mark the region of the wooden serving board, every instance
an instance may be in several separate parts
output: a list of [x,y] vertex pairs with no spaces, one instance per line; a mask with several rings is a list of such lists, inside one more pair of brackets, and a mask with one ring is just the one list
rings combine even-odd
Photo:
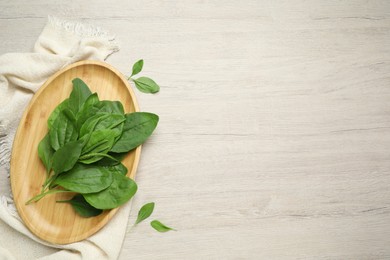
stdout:
[[[106,211],[97,217],[83,218],[76,214],[68,203],[56,203],[56,200],[68,199],[73,194],[61,194],[48,195],[36,203],[25,205],[26,201],[40,192],[41,186],[45,179],[45,169],[38,156],[37,148],[39,143],[48,131],[47,120],[50,114],[57,105],[69,96],[72,89],[72,80],[77,77],[83,80],[90,88],[93,93],[97,92],[100,100],[118,100],[122,102],[126,113],[139,111],[136,99],[126,79],[121,73],[106,63],[95,61],[82,61],[66,67],[51,77],[47,81],[34,96],[25,111],[20,123],[14,140],[11,161],[11,169],[10,173],[12,190],[17,209],[26,226],[36,235],[40,238],[51,243],[66,244],[82,240],[92,235],[104,226],[116,213],[117,209]],[[138,147],[127,155],[123,162],[128,169],[128,176],[134,179],[142,147]]]

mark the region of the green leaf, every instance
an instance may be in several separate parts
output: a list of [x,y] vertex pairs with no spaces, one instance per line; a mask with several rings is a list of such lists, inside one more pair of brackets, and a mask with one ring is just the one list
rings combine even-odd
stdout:
[[140,73],[143,67],[144,61],[142,59],[138,61],[133,65],[132,72],[132,73],[130,77],[131,77],[139,73],[139,71]]
[[78,214],[83,217],[87,218],[96,216],[100,215],[103,211],[104,210],[98,209],[97,209],[92,206],[86,201],[82,195],[78,194],[71,199],[72,200],[62,201],[56,201],[58,202],[65,203],[69,203]]
[[154,81],[151,79],[147,77],[141,77],[137,79],[133,79],[134,82],[136,86],[141,92],[148,93],[157,93],[160,89],[159,85]]
[[95,106],[100,102],[98,97],[97,93],[93,93],[95,94],[90,95],[84,103],[82,107],[79,111],[76,116],[76,125],[78,130],[80,130],[81,126],[83,125],[85,121],[95,114],[99,109],[99,108]]
[[96,92],[88,96],[88,97],[85,101],[77,114],[78,116],[81,113],[85,112],[87,110],[92,106],[93,106],[99,103],[100,101],[97,93]]
[[102,129],[118,129],[121,134],[123,128],[123,124],[122,124],[125,120],[125,116],[121,114],[120,114],[98,113],[87,120],[82,126],[80,130],[79,136],[81,137],[94,131],[96,131]]
[[48,128],[51,129],[54,122],[62,110],[68,107],[69,99],[66,99],[56,107],[52,112],[49,117],[47,122],[48,124]]
[[85,194],[83,195],[87,202],[94,207],[100,209],[110,209],[118,207],[122,205],[126,202],[133,197],[137,190],[137,186],[135,182],[131,179],[125,176],[118,174],[113,174],[113,181],[111,185],[106,189],[100,192],[96,193]]
[[158,220],[154,220],[150,223],[153,228],[159,232],[167,232],[171,230],[177,231],[176,230],[167,226],[163,224],[159,221]]
[[76,125],[78,130],[80,130],[83,124],[90,118],[97,114],[102,114],[100,113],[109,114],[120,114],[124,115],[124,111],[123,106],[119,101],[108,101],[110,100],[98,101],[98,96],[94,94],[89,97],[94,96],[91,100],[87,99],[84,106],[79,112],[77,115],[77,121]]
[[72,81],[73,85],[73,89],[70,95],[69,100],[69,107],[75,115],[79,112],[82,107],[84,103],[92,93],[91,92],[87,85],[80,79],[76,78]]
[[[88,164],[95,162],[103,158],[105,156],[95,155],[93,154],[106,154],[111,149],[115,142],[115,139],[122,133],[116,129],[102,129],[93,132],[89,135],[85,135],[81,140],[85,141],[86,143],[81,152],[82,157],[80,162]],[[89,153],[92,156],[88,156]]]
[[111,130],[117,129],[121,134],[123,130],[123,123],[126,119],[124,115],[125,114],[109,114],[109,116],[107,117],[102,117],[95,126],[94,131],[102,129],[113,129]]
[[95,130],[95,127],[100,120],[104,117],[108,117],[110,115],[107,113],[98,113],[88,118],[81,127],[79,133],[80,138],[86,135],[87,134],[89,134]]
[[63,146],[66,142],[77,140],[78,134],[75,124],[75,118],[73,112],[67,108],[63,108],[55,120],[49,132],[50,138],[50,143],[54,150],[57,150]]
[[154,202],[150,202],[152,203],[148,203],[141,207],[141,208],[138,213],[138,216],[136,221],[135,224],[137,224],[148,218],[153,212],[155,204]]
[[58,174],[69,170],[72,169],[80,157],[81,151],[84,145],[83,141],[78,140],[76,141],[68,142],[54,153],[52,160],[52,167],[55,173]]
[[114,174],[120,174],[125,176],[127,174],[128,170],[123,164],[119,162],[119,164],[110,166],[101,166],[107,169]]
[[124,158],[127,154],[128,153],[114,153],[111,152],[107,153],[111,158],[108,157],[105,157],[100,160],[94,164],[104,166],[113,166],[119,164]]
[[99,108],[98,112],[105,112],[113,114],[120,114],[124,115],[124,109],[122,103],[118,101],[103,100],[96,104],[95,106]]
[[50,143],[50,137],[48,133],[47,133],[43,139],[40,142],[38,146],[38,155],[44,165],[46,169],[46,171],[49,175],[51,169],[52,163],[52,158],[55,151],[54,150],[51,146]]
[[93,193],[101,191],[105,189],[110,186],[113,181],[112,174],[109,170],[103,167],[95,166],[89,166],[80,164],[76,164],[71,170],[60,175],[55,179],[53,183],[62,187],[68,190],[80,193]]
[[142,112],[136,112],[134,113],[126,114],[126,121],[124,122],[123,131],[121,136],[112,148],[111,151],[117,153],[127,152],[135,148],[145,142],[153,132],[157,125],[159,120],[158,116],[152,113]]

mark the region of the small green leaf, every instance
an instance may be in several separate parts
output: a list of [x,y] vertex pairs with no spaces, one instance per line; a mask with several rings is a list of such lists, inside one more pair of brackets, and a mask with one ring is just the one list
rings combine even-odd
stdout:
[[103,167],[99,166],[92,166],[80,164],[76,164],[71,170],[60,175],[54,180],[53,184],[59,185],[68,190],[84,194],[85,193],[92,193],[99,192],[105,189],[111,185],[113,181],[112,174],[109,170]]
[[96,216],[100,215],[103,211],[104,210],[98,209],[97,209],[92,206],[86,201],[82,195],[78,194],[71,199],[72,200],[62,201],[58,201],[56,202],[65,203],[69,203],[78,214],[83,217],[87,218]]
[[125,203],[132,198],[135,194],[137,190],[137,186],[135,182],[131,179],[127,177],[120,174],[116,174],[112,174],[113,180],[112,184],[107,188],[99,192],[86,194],[83,195],[87,202],[94,207],[100,209],[110,209],[118,207]]
[[141,77],[137,79],[133,79],[134,82],[136,86],[141,92],[148,93],[157,93],[160,89],[159,85],[154,81],[151,79],[147,77]]
[[85,121],[80,130],[79,135],[81,137],[94,131],[96,131],[102,129],[112,129],[116,128],[121,132],[122,132],[123,124],[122,124],[125,120],[125,116],[121,114],[111,114],[104,112],[99,112]]
[[120,114],[124,115],[124,111],[123,106],[119,101],[113,101],[107,100],[99,101],[99,99],[96,93],[90,96],[85,102],[83,106],[79,112],[77,114],[76,120],[77,119],[76,125],[78,130],[80,130],[82,126],[88,119],[97,114],[102,113],[116,114]]
[[148,218],[153,212],[155,204],[154,202],[150,202],[152,203],[148,203],[141,207],[141,208],[138,213],[138,216],[136,221],[135,224],[137,224]]
[[143,67],[144,61],[142,59],[138,61],[133,65],[132,72],[132,73],[130,77],[131,77],[139,73],[139,71],[140,73]]
[[58,174],[69,170],[73,168],[80,156],[82,148],[83,148],[84,144],[85,143],[80,140],[76,141],[72,141],[67,143],[56,151],[53,156],[52,161],[52,167],[55,173]]
[[58,115],[52,125],[49,132],[50,138],[50,143],[54,150],[57,150],[63,146],[68,142],[77,140],[78,134],[75,123],[75,118],[73,113],[69,108],[65,108],[60,111]]
[[46,169],[47,173],[50,173],[51,168],[52,164],[52,158],[55,151],[54,150],[51,146],[50,143],[50,137],[48,133],[47,133],[43,139],[41,141],[38,146],[38,155],[41,160],[43,163]]
[[87,110],[91,109],[89,108],[99,103],[100,101],[97,93],[96,92],[88,96],[88,97],[85,101],[81,107],[79,111],[76,115],[77,118],[83,113]]
[[159,221],[158,220],[154,220],[150,223],[153,228],[159,232],[167,232],[171,230],[177,231],[176,230],[167,226],[163,224]]
[[126,176],[126,175],[128,171],[128,170],[120,161],[117,165],[105,166],[101,166],[107,169],[114,174],[120,174]]
[[113,114],[120,114],[124,115],[124,109],[122,104],[120,101],[116,101],[104,100],[94,105],[100,109],[96,112],[105,112]]
[[69,99],[66,99],[56,107],[51,113],[49,117],[47,122],[48,126],[48,127],[50,130],[54,122],[62,110],[68,107]]
[[82,150],[80,161],[81,162],[86,164],[90,164],[94,162],[98,161],[104,157],[104,156],[98,154],[105,154],[111,149],[115,142],[115,139],[122,133],[117,129],[101,129],[96,131],[95,131],[90,134],[86,135],[81,139],[86,143]]
[[99,102],[100,102],[97,93],[94,93],[88,97],[79,111],[76,115],[76,125],[78,130],[80,130],[81,126],[83,125],[85,121],[95,114],[99,109],[100,108],[96,107]]
[[87,85],[81,79],[77,78],[76,78],[72,80],[73,85],[73,89],[71,93],[69,98],[69,102],[68,106],[73,112],[76,115],[82,107],[84,103],[92,93],[91,92]]
[[111,152],[120,153],[129,151],[135,148],[145,142],[153,132],[157,125],[159,120],[159,118],[156,114],[144,112],[136,112],[132,113],[126,114],[126,120],[123,126],[123,133],[117,141],[112,147]]

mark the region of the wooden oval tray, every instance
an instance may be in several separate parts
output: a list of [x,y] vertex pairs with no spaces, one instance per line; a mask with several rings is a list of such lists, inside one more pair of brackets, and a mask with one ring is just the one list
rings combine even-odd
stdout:
[[[38,237],[51,243],[66,244],[82,240],[92,235],[104,226],[116,213],[117,209],[106,211],[97,217],[83,218],[76,214],[68,203],[56,203],[56,200],[70,199],[71,194],[58,194],[48,195],[36,203],[25,205],[26,201],[40,192],[41,186],[45,179],[45,169],[38,156],[37,148],[40,141],[48,131],[47,120],[51,112],[60,102],[68,97],[72,89],[72,80],[77,77],[83,80],[90,88],[93,93],[97,92],[100,100],[118,100],[122,102],[126,113],[130,112],[139,111],[136,99],[127,81],[121,73],[106,63],[95,61],[82,61],[66,67],[51,77],[47,81],[34,96],[25,111],[18,128],[13,145],[10,174],[12,191],[17,209],[26,226]],[[123,162],[128,169],[128,176],[134,179],[142,147],[138,147],[127,155]]]

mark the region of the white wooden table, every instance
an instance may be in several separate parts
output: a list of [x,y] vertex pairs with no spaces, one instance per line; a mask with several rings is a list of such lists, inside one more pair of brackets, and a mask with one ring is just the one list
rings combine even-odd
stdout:
[[[180,230],[163,234],[157,233],[145,222],[134,229],[125,239],[119,259],[390,259],[390,1],[380,1],[248,1],[122,1],[118,0],[72,1],[4,1],[0,2],[0,53],[29,51],[44,26],[48,14],[80,19],[106,28],[115,33],[121,44],[121,51],[111,56],[107,61],[127,74],[135,60],[145,59],[144,72],[162,85],[161,93],[154,96],[137,93],[141,109],[159,114],[161,119],[157,132],[144,147],[137,177],[139,186],[130,221],[134,221],[137,210],[145,202],[156,201],[156,208],[153,217]],[[28,239],[14,242],[16,250],[18,242],[31,243]]]

